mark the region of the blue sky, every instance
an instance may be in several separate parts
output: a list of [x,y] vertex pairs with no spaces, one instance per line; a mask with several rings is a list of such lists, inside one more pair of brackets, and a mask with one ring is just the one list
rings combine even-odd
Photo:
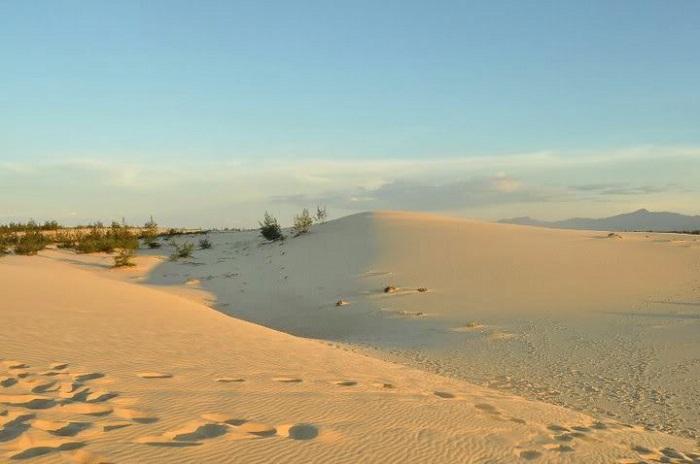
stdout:
[[[374,208],[418,209],[485,218],[530,214],[548,219],[586,213],[599,216],[639,206],[697,213],[699,194],[689,170],[700,167],[700,27],[700,2],[692,0],[658,1],[373,1],[30,1],[8,0],[0,5],[0,221],[32,217],[78,220],[127,216],[138,222],[151,213],[173,223],[211,225],[254,224],[262,208],[287,216],[304,202],[325,202],[339,214]],[[636,193],[592,196],[584,187],[604,182]],[[386,195],[398,186],[404,195]],[[182,197],[177,207],[168,199]],[[400,198],[416,198],[411,205]]]

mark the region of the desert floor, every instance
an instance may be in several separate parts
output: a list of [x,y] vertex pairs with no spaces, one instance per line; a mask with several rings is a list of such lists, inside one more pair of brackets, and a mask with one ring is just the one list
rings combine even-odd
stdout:
[[[170,263],[167,249],[140,252],[136,269],[112,269],[109,255],[78,255],[66,250],[46,250],[36,257],[6,256],[0,260],[0,459],[34,462],[494,462],[700,462],[700,338],[700,239],[687,235],[620,233],[618,238],[599,232],[550,230],[403,213],[362,213],[313,227],[310,233],[278,243],[263,243],[256,232],[210,233],[213,249],[196,251],[192,258]],[[199,237],[180,237],[176,240],[196,242]]]

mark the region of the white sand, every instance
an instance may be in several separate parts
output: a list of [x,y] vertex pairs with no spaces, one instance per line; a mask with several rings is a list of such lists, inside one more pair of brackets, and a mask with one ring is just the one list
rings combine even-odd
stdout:
[[[361,214],[315,227],[310,234],[278,244],[261,244],[255,233],[212,234],[213,250],[196,251],[194,259],[173,263],[156,256],[139,257],[139,268],[112,271],[109,256],[80,256],[64,251],[45,251],[38,257],[1,258],[2,305],[0,311],[0,454],[40,462],[132,462],[634,462],[664,458],[669,462],[700,462],[698,443],[688,438],[698,426],[698,305],[698,242],[694,238],[652,234],[620,234],[623,239],[605,239],[603,233],[538,229],[396,213]],[[383,361],[352,352],[360,343],[381,356],[407,361],[421,368]],[[226,316],[210,308],[296,334],[332,342],[299,338]],[[516,396],[511,392],[586,410],[581,412]],[[672,431],[674,435],[644,430],[642,423]],[[460,379],[489,382],[489,389]],[[398,287],[392,294],[382,293],[389,284]],[[337,308],[338,299],[351,303]]]

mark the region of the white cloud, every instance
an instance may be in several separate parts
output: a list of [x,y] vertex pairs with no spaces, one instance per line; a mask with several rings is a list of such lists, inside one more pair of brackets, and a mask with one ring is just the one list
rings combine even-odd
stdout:
[[494,214],[513,216],[544,210],[544,219],[577,214],[573,209],[603,210],[617,206],[623,209],[644,200],[650,205],[667,202],[671,210],[676,204],[688,208],[698,196],[697,180],[691,172],[700,172],[700,147],[650,147],[584,152],[547,152],[421,160],[334,160],[300,159],[184,163],[124,162],[114,160],[75,158],[43,163],[0,162],[0,221],[34,218],[40,219],[73,217],[76,221],[120,219],[122,215],[137,222],[153,214],[172,224],[205,225],[255,224],[262,211],[269,209],[285,217],[300,207],[324,203],[338,215],[366,209],[411,209],[490,217]]

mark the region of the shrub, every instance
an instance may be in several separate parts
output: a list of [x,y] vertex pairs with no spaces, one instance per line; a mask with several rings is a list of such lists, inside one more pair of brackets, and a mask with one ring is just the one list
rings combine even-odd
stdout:
[[308,232],[310,228],[313,223],[312,219],[307,208],[304,208],[300,214],[294,217],[294,226],[293,226],[295,237],[300,235]]
[[75,248],[77,244],[78,240],[82,235],[81,233],[71,234],[68,232],[60,231],[54,236],[54,240],[57,244],[57,248]]
[[9,253],[9,241],[4,234],[0,233],[0,257],[4,255]]
[[138,237],[126,228],[112,228],[105,230],[95,226],[86,234],[80,235],[75,246],[76,251],[80,253],[89,253],[100,252],[111,253],[118,248],[133,250],[139,247]]
[[47,246],[50,241],[50,239],[37,230],[26,231],[26,233],[20,237],[15,246],[15,253],[19,255],[36,255],[38,251],[42,250]]
[[176,261],[181,258],[188,258],[192,256],[192,252],[194,248],[194,244],[188,242],[180,245],[173,241],[169,243],[174,249],[173,253],[170,255],[169,260],[172,261]]
[[198,245],[201,250],[208,249],[212,248],[212,244],[208,237],[206,237],[204,238],[199,240]]
[[269,241],[274,241],[283,240],[284,238],[281,228],[276,218],[267,212],[265,214],[263,222],[259,222],[260,226],[260,235],[264,238]]
[[149,247],[151,249],[156,249],[161,247],[161,244],[155,236],[149,236],[144,239],[144,241],[145,245]]
[[143,240],[145,245],[152,249],[160,248],[161,245],[157,238],[158,232],[158,224],[154,220],[152,215],[149,220],[145,223],[140,235]]
[[114,266],[115,268],[126,267],[132,267],[137,265],[132,260],[134,256],[133,250],[129,249],[122,249],[114,258],[115,263]]
[[318,223],[323,223],[327,220],[327,215],[326,206],[324,205],[323,207],[319,206],[317,206],[315,215],[314,216],[314,220]]

